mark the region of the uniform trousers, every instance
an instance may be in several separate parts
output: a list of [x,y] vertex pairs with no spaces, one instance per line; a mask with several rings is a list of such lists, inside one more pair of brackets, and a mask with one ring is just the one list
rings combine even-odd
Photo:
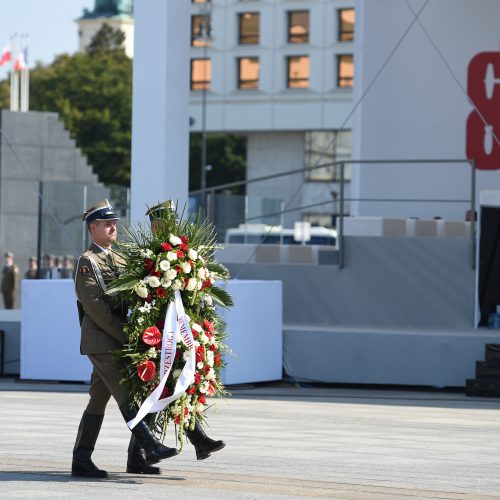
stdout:
[[120,382],[121,378],[120,367],[119,363],[114,357],[112,353],[108,352],[109,353],[87,354],[93,366],[89,391],[90,400],[86,409],[87,413],[95,415],[104,415],[106,406],[111,396],[115,399],[119,407],[128,402],[128,393],[126,389]]

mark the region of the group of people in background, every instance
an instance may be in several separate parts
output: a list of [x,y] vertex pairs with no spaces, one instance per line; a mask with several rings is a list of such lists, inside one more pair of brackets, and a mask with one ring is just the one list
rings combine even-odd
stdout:
[[[28,268],[23,277],[25,279],[71,279],[73,276],[74,258],[72,255],[60,256],[45,254],[42,259],[41,266],[39,267],[37,258],[33,256],[29,258]],[[20,271],[14,260],[14,254],[11,252],[6,252],[4,256],[5,260],[2,275],[1,287],[4,304],[4,309],[15,309],[18,293],[20,281]]]

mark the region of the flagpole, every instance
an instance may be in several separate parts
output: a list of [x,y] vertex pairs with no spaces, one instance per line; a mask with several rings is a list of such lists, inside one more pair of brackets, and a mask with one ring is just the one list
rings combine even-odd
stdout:
[[17,34],[11,37],[11,69],[10,78],[11,82],[10,89],[10,111],[18,111],[18,82],[17,73],[14,68],[16,58],[17,46],[16,42]]

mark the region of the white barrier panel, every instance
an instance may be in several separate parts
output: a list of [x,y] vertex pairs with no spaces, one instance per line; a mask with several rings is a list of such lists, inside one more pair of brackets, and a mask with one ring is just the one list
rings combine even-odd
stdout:
[[[73,280],[23,280],[22,289],[20,379],[89,382],[92,368],[88,358],[80,354],[80,331],[77,314]],[[278,380],[282,379],[282,283],[278,281],[245,281],[233,280],[226,285],[227,290],[232,296],[236,306],[226,311],[221,311],[230,334],[226,342],[236,356],[227,355],[225,359],[227,363],[223,376],[224,384],[234,384]]]

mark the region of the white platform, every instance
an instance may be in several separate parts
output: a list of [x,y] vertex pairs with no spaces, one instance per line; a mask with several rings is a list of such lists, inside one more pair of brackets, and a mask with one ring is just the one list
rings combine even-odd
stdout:
[[[23,280],[22,287],[20,378],[32,380],[90,381],[91,365],[86,356],[80,355],[80,331],[77,314],[73,280]],[[227,366],[223,375],[224,384],[236,384],[275,380],[282,379],[282,289],[280,281],[251,281],[235,280],[227,283],[227,290],[233,297],[236,306],[223,313],[230,335],[226,341],[236,356],[226,356]]]

